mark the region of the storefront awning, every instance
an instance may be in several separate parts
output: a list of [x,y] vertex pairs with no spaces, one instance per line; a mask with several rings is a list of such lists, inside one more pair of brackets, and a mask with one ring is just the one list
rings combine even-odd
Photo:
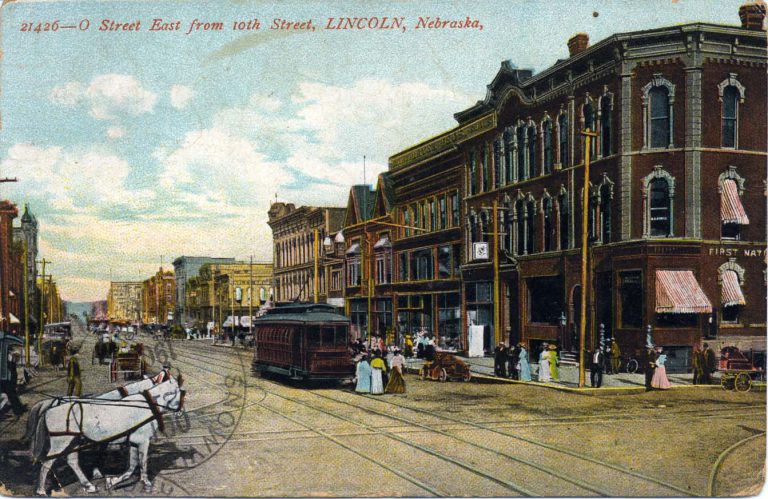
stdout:
[[374,249],[387,249],[392,247],[392,245],[390,241],[388,236],[384,236],[377,241],[374,246]]
[[743,225],[748,225],[749,221],[738,193],[738,189],[735,181],[729,179],[723,182],[723,188],[721,196],[721,220],[725,223],[735,223]]
[[725,306],[746,305],[745,299],[741,289],[737,273],[731,270],[723,272],[722,278],[722,305]]
[[360,253],[360,244],[356,243],[355,243],[350,246],[350,248],[346,250],[346,255],[355,255]]
[[688,270],[656,270],[656,313],[684,314],[699,313],[712,313],[712,305],[698,283],[692,271]]
[[[222,325],[222,327],[232,327],[233,325],[233,316],[227,316],[227,318],[226,319]],[[240,321],[238,316],[234,316],[234,326],[238,326]]]
[[[247,328],[251,326],[251,317],[247,316],[241,316],[240,319],[240,325],[243,327]],[[252,317],[255,319],[256,317],[257,316]]]
[[9,312],[10,324],[20,324],[20,320],[12,313]]

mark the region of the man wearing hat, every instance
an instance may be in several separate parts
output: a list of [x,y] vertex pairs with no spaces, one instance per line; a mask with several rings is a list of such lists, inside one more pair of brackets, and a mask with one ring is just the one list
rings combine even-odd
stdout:
[[703,375],[702,384],[712,384],[712,374],[716,371],[717,367],[717,363],[715,354],[713,350],[709,347],[708,342],[703,344],[704,349],[701,354],[703,361]]
[[74,345],[71,349],[71,356],[68,362],[67,376],[68,386],[67,395],[70,396],[74,395],[79,398],[82,393],[82,388],[81,373],[78,354],[79,348]]
[[507,350],[504,344],[501,341],[494,350],[494,371],[496,376],[501,377],[506,377]]
[[602,384],[604,365],[604,355],[602,347],[598,346],[591,355],[590,378],[592,387],[600,388]]
[[8,379],[0,381],[0,392],[6,396],[2,397],[4,404],[0,405],[0,408],[9,403],[15,415],[19,416],[27,410],[27,406],[22,404],[16,391],[18,382],[17,363],[20,358],[20,354],[14,349],[10,349],[8,352],[7,366],[8,372]]

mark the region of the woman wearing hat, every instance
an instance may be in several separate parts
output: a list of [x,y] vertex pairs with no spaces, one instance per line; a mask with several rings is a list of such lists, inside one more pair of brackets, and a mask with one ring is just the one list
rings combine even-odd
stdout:
[[538,382],[549,382],[551,378],[550,363],[550,356],[549,351],[548,344],[544,344],[541,352],[539,356],[539,365]]
[[359,393],[370,393],[371,389],[371,368],[366,355],[362,355],[362,356],[356,367],[356,375],[357,381],[355,391]]
[[520,381],[532,381],[531,370],[528,353],[523,343],[518,343],[519,351],[519,377]]
[[549,344],[549,360],[550,376],[553,381],[559,381],[559,360],[557,352],[557,347],[553,344]]
[[664,354],[661,347],[656,347],[656,352],[658,353],[658,357],[656,360],[656,365],[651,382],[651,386],[656,389],[665,390],[671,388],[671,384],[667,378],[665,365],[667,358],[666,354]]
[[389,381],[385,388],[385,393],[405,393],[405,383],[402,371],[404,364],[404,359],[399,349],[394,351],[394,355],[390,361],[390,366],[391,372]]

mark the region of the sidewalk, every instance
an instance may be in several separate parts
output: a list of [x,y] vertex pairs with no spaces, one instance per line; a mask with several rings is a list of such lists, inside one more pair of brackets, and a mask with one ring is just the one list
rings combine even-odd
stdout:
[[[645,376],[641,373],[634,374],[622,373],[614,375],[604,373],[602,388],[591,388],[590,383],[590,371],[586,370],[586,388],[578,388],[579,369],[577,365],[561,364],[559,370],[559,380],[546,383],[537,382],[538,364],[531,365],[534,382],[525,382],[498,377],[494,375],[494,359],[490,357],[480,357],[470,358],[457,355],[458,359],[468,364],[474,380],[479,382],[525,384],[575,393],[592,394],[628,394],[645,392]],[[714,388],[721,389],[719,377],[713,378],[713,385],[692,385],[692,374],[668,374],[673,389],[685,388],[709,389]],[[409,372],[418,373],[425,361],[415,358],[406,359],[406,368]],[[755,384],[752,389],[764,389],[765,385]]]

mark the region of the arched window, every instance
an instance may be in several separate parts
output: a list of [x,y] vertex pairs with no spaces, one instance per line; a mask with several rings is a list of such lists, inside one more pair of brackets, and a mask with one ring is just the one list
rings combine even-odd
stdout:
[[517,139],[517,179],[520,181],[527,179],[526,163],[525,134],[525,129],[522,125],[517,127],[516,137]]
[[569,242],[569,231],[568,208],[568,197],[566,192],[561,192],[558,198],[558,202],[559,218],[558,222],[560,245],[560,250],[569,248],[568,240]]
[[470,243],[479,242],[478,234],[477,217],[474,213],[469,215],[470,241]]
[[537,217],[535,202],[533,199],[529,199],[526,205],[526,252],[531,255],[534,251],[535,246],[534,244],[536,236],[535,225],[536,215]]
[[722,146],[728,148],[737,148],[737,127],[738,113],[739,91],[735,86],[729,85],[724,89],[722,99]]
[[553,143],[552,130],[553,128],[551,120],[547,119],[543,123],[542,127],[543,131],[543,174],[548,174],[552,172],[552,167],[554,163],[554,158]]
[[478,241],[486,241],[489,230],[489,217],[487,211],[483,210],[481,213],[480,220],[481,221],[479,231],[478,237],[479,237]]
[[671,221],[671,207],[669,187],[668,181],[664,178],[654,178],[649,184],[649,222],[650,236],[655,237],[665,237],[670,235]]
[[645,133],[645,148],[667,148],[673,146],[673,107],[675,92],[675,86],[660,74],[655,74],[650,82],[642,88],[643,96],[644,121]]
[[[583,128],[588,129],[593,132],[596,131],[596,112],[591,100],[588,96],[586,103],[582,106],[583,122]],[[594,159],[596,155],[597,148],[596,147],[596,140],[590,140],[590,156]],[[583,144],[587,144],[585,140]],[[585,158],[582,155],[582,160]]]
[[749,225],[749,219],[741,199],[744,189],[745,179],[738,174],[735,166],[729,166],[727,170],[720,175],[718,181],[718,189],[720,197],[721,238],[726,239],[733,239],[737,240],[741,238],[742,226]]
[[488,147],[485,145],[483,145],[481,154],[482,184],[481,190],[484,192],[488,191],[490,188],[489,160]]
[[569,134],[569,128],[568,117],[566,113],[562,113],[558,119],[559,131],[559,146],[560,162],[563,168],[570,166]]
[[511,183],[513,179],[514,153],[514,134],[511,128],[507,128],[504,133],[503,139],[504,141],[504,176],[506,183]]
[[612,192],[611,185],[605,182],[600,188],[600,231],[601,229],[600,237],[602,242],[606,244],[611,242],[611,210]]
[[612,98],[611,94],[606,94],[601,98],[600,105],[601,109],[600,118],[600,131],[601,157],[608,157],[611,153],[611,116]]
[[503,185],[503,181],[502,174],[503,174],[502,161],[503,160],[501,151],[502,145],[500,136],[493,141],[493,167],[494,187],[498,188]]
[[536,154],[537,138],[537,131],[535,125],[532,124],[527,127],[527,154],[529,174],[532,178],[537,175],[537,158]]
[[516,224],[517,242],[516,253],[519,255],[524,255],[526,247],[525,234],[525,228],[526,224],[525,215],[525,202],[521,199],[515,203]]
[[552,202],[550,197],[546,196],[542,200],[543,229],[544,245],[543,251],[550,251],[554,249],[554,243],[555,239],[552,208]]
[[513,242],[514,244],[513,229],[514,231],[513,221],[514,215],[512,210],[512,206],[507,202],[503,211],[503,219],[504,223],[503,228],[504,235],[502,236],[504,243],[503,248],[509,252],[514,252]]
[[744,284],[745,275],[745,271],[740,265],[736,263],[735,258],[729,258],[729,261],[725,263],[718,268],[718,282],[721,288],[721,323],[736,324],[740,322],[739,317],[741,310],[746,303],[742,288]]
[[469,194],[472,195],[477,193],[476,183],[477,181],[477,173],[476,154],[474,150],[470,150],[468,159],[469,165],[469,180],[468,184],[469,190]]

